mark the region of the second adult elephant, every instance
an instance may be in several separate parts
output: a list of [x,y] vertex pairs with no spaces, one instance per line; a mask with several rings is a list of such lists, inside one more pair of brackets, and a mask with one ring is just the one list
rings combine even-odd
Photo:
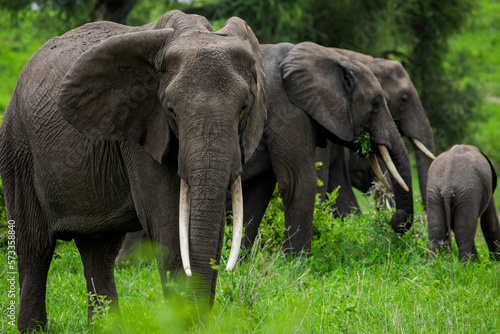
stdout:
[[[416,90],[408,74],[400,62],[373,57],[348,50],[334,49],[334,50],[348,57],[363,63],[372,71],[381,85],[392,117],[402,136],[406,136],[413,144],[418,174],[420,189],[424,205],[426,200],[427,171],[433,159],[434,141],[432,129]],[[323,165],[320,169],[318,176],[325,184],[321,192],[331,192],[340,184],[339,196],[337,200],[337,208],[340,214],[348,214],[354,209],[359,211],[359,205],[352,189],[352,185],[363,192],[368,191],[376,177],[371,171],[369,162],[362,157],[354,156],[353,152],[346,153],[344,149],[330,142],[326,149],[318,148],[317,153],[317,160],[322,161]]]
[[244,166],[243,175],[244,211],[246,228],[245,233],[245,246],[250,248],[258,232],[258,228],[273,192],[277,181],[285,212],[285,250],[310,252],[315,195],[317,191],[315,161],[315,150],[317,145],[324,145],[327,139],[347,147],[358,148],[354,140],[365,131],[370,134],[372,146],[375,152],[391,158],[395,166],[393,173],[399,181],[394,183],[397,210],[391,220],[392,228],[398,232],[405,232],[411,227],[413,216],[413,201],[411,189],[411,171],[406,148],[389,113],[382,89],[374,75],[366,66],[335,51],[309,42],[294,44],[261,45],[266,76],[266,87],[268,117],[262,140],[255,154]]

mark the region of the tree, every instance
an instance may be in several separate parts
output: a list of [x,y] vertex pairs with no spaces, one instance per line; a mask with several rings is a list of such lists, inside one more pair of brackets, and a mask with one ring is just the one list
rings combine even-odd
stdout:
[[135,5],[137,0],[95,0],[88,2],[77,0],[65,0],[61,1],[45,0],[1,0],[0,7],[15,14],[23,11],[32,9],[43,10],[51,9],[59,12],[61,16],[68,19],[70,18],[79,23],[100,20],[107,20],[125,24],[128,15]]
[[101,20],[112,21],[119,23],[125,24],[128,15],[136,3],[136,0],[97,0],[94,6],[93,10],[90,15],[92,21],[97,21]]

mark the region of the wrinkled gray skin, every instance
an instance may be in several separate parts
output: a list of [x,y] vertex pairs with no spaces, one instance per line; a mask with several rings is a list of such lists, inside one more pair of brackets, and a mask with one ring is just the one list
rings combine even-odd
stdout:
[[479,217],[482,231],[486,241],[492,259],[500,260],[500,228],[493,196],[497,184],[497,175],[490,161],[478,148],[468,145],[455,145],[449,150],[439,155],[431,165],[428,172],[427,205],[429,245],[431,258],[435,257],[438,251],[447,248],[451,245],[451,230],[453,230],[459,252],[459,259],[464,262],[478,255],[474,241]]
[[[348,50],[333,49],[342,54],[365,64],[374,74],[382,87],[392,118],[397,125],[402,136],[419,140],[433,153],[434,147],[434,140],[432,130],[415,88],[403,66],[399,62],[385,59],[376,58]],[[326,148],[317,148],[317,161],[322,161],[323,165],[318,172],[318,177],[325,183],[320,192],[325,199],[325,192],[331,192],[340,185],[339,195],[337,199],[336,206],[339,214],[348,214],[353,210],[360,211],[359,205],[352,189],[352,185],[363,192],[367,192],[376,178],[370,167],[368,160],[340,146],[329,142]],[[412,142],[416,159],[419,183],[424,206],[426,202],[426,194],[427,172],[432,160],[421,152]],[[379,162],[382,167],[383,162]]]
[[[317,144],[326,143],[327,139],[355,149],[354,138],[366,130],[372,135],[374,148],[383,143],[388,147],[393,160],[407,185],[411,188],[411,172],[407,152],[386,105],[380,85],[375,77],[367,67],[332,50],[309,42],[294,45],[287,43],[272,45],[261,45],[264,67],[266,73],[267,119],[262,140],[254,154],[243,167],[243,185],[245,236],[243,248],[248,249],[253,244],[261,221],[273,193],[277,181],[285,212],[285,250],[291,252],[310,252],[314,204],[316,189],[315,151]],[[412,193],[404,191],[394,180],[397,210],[390,221],[393,229],[399,232],[406,231],[411,226],[413,211]],[[141,236],[128,234],[118,260],[123,258]]]
[[[245,237],[245,248],[251,246],[257,234],[258,228],[271,197],[277,180],[280,194],[283,200],[285,215],[285,250],[295,252],[310,252],[314,204],[316,191],[315,149],[318,143],[324,143],[329,139],[343,145],[355,148],[354,139],[363,131],[368,131],[373,139],[373,147],[383,143],[388,147],[393,160],[403,179],[411,188],[411,173],[408,156],[403,142],[390,115],[379,83],[367,67],[332,50],[309,42],[294,45],[285,43],[274,45],[261,45],[267,82],[266,87],[268,118],[261,143],[251,159],[244,166],[243,178]],[[391,222],[394,230],[406,230],[411,226],[413,211],[412,192],[408,192],[395,185],[397,208]]]
[[260,140],[266,115],[263,100],[265,82],[258,42],[250,28],[239,18],[228,19],[223,29],[215,33],[205,18],[172,10],[156,22],[140,27],[131,27],[108,22],[90,23],[49,41],[29,60],[23,69],[0,128],[0,167],[9,219],[15,220],[20,291],[18,330],[46,326],[47,318],[45,304],[47,274],[57,239],[74,240],[81,254],[88,291],[107,296],[118,313],[118,302],[113,270],[115,259],[126,232],[144,229],[149,237],[161,246],[157,256],[164,289],[167,269],[174,273],[181,268],[178,221],[180,176],[190,185],[191,193],[190,255],[193,277],[187,280],[188,298],[196,298],[200,312],[207,311],[213,300],[217,273],[210,264],[210,259],[220,260],[225,218],[225,200],[228,187],[242,171],[242,163],[250,157]]

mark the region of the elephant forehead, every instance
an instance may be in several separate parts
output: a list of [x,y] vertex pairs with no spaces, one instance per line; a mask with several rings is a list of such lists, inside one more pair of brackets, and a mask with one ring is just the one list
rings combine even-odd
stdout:
[[249,47],[242,41],[237,38],[230,36],[223,36],[215,34],[205,33],[198,33],[193,35],[177,39],[166,49],[164,56],[165,60],[176,59],[184,61],[194,61],[200,64],[209,64],[218,63],[222,66],[229,66],[235,63],[253,63],[255,60]]

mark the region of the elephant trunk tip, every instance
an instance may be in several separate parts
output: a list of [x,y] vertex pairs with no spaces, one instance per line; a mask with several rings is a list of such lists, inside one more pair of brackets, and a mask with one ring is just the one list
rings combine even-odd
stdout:
[[394,231],[400,234],[405,234],[410,230],[412,223],[413,219],[413,215],[409,214],[404,210],[402,209],[397,209],[394,213],[391,219],[391,226]]

